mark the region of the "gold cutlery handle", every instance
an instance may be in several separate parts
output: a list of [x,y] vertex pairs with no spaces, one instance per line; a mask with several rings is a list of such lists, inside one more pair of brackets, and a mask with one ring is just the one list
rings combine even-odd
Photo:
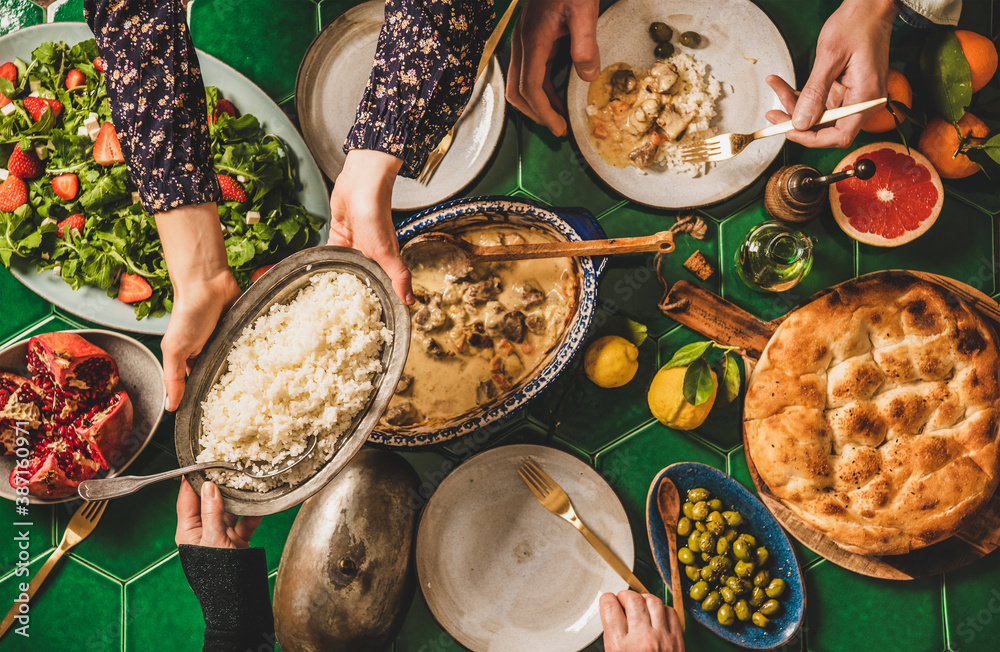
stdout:
[[[825,111],[817,122],[816,125],[832,122],[851,115],[862,112],[869,109],[880,105],[886,102],[888,98],[880,98],[875,100],[844,106],[838,108]],[[795,129],[791,120],[767,127],[756,132],[753,135],[755,139],[767,137],[785,133]]]
[[[32,579],[26,592],[29,602],[37,591],[66,550],[60,545],[52,554],[42,567]],[[15,602],[0,624],[0,639],[4,636],[13,623],[18,614],[19,606],[20,603]],[[22,593],[18,590],[18,597]]]
[[642,594],[650,593],[626,565],[595,535],[577,518],[574,524],[592,546],[601,556],[628,584],[630,588]]

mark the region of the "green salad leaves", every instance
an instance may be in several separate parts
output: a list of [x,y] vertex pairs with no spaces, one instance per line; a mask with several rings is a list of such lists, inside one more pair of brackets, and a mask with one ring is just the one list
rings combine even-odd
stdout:
[[[153,218],[142,209],[124,163],[104,167],[94,162],[91,136],[78,132],[93,112],[101,124],[112,120],[102,73],[95,68],[93,61],[99,56],[94,39],[71,46],[47,41],[34,50],[30,64],[16,59],[17,85],[0,77],[0,92],[13,100],[14,112],[0,117],[0,167],[7,167],[7,160],[17,143],[23,151],[44,150],[46,174],[28,183],[28,203],[12,212],[0,212],[0,260],[8,269],[18,257],[34,264],[39,272],[54,270],[74,289],[86,284],[106,290],[109,297],[116,297],[121,273],[139,274],[152,286],[152,296],[134,304],[136,319],[162,315],[172,309],[172,291]],[[247,113],[235,118],[221,111],[209,126],[216,173],[225,173],[242,183],[247,196],[246,202],[219,202],[220,228],[224,230],[229,265],[241,287],[248,287],[253,271],[314,243],[325,219],[307,212],[294,195],[299,184],[288,146],[277,136],[264,133],[256,117]],[[34,80],[40,97],[60,101],[65,107],[58,117],[48,110],[36,124],[22,104]],[[52,184],[54,175],[76,173],[81,191],[70,201],[57,197]],[[68,230],[60,238],[57,224],[76,212],[86,217],[85,229],[78,233]],[[86,85],[69,92],[65,84],[66,73],[74,67],[85,75]],[[215,116],[219,90],[207,87],[208,116]],[[247,213],[258,212],[260,221],[248,224]]]

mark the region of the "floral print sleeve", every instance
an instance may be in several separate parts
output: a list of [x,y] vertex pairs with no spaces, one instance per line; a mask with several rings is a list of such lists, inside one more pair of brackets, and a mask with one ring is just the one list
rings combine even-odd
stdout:
[[401,175],[413,178],[419,174],[430,152],[461,115],[475,82],[477,67],[493,21],[493,0],[387,0],[383,25],[369,83],[357,111],[356,122],[348,136],[344,149],[371,149],[389,153],[403,160]]
[[138,188],[143,207],[151,214],[182,206],[221,200],[221,192],[215,175],[207,123],[205,92],[200,69],[186,23],[186,12],[181,0],[85,0],[85,15],[105,64],[107,90],[114,123],[132,180]]

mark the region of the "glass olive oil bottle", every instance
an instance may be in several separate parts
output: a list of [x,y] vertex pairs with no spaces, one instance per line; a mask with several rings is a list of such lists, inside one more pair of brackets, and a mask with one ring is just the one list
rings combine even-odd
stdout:
[[813,259],[812,248],[815,241],[800,231],[778,221],[768,221],[757,225],[746,236],[736,253],[736,268],[741,279],[751,288],[755,290],[771,292],[782,292],[790,289],[800,282],[810,271]]

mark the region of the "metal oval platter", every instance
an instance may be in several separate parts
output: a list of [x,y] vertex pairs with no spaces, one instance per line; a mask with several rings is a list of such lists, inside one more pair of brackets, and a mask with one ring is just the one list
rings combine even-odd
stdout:
[[[236,70],[207,53],[197,51],[205,85],[215,86],[242,111],[257,116],[265,132],[277,135],[287,144],[292,158],[296,161],[301,188],[297,192],[297,198],[309,212],[323,217],[328,221],[319,235],[319,242],[326,242],[330,212],[327,190],[321,173],[298,132],[284,113],[260,88]],[[127,331],[160,335],[165,332],[170,314],[136,320],[132,307],[108,296],[105,291],[95,287],[84,286],[75,291],[60,278],[48,272],[38,274],[33,265],[21,259],[15,259],[10,270],[22,283],[43,298],[71,313],[96,323]],[[71,45],[94,37],[86,23],[69,22],[38,25],[18,30],[0,38],[0,61],[9,61],[16,57],[30,61],[32,51],[43,42],[63,41]]]

